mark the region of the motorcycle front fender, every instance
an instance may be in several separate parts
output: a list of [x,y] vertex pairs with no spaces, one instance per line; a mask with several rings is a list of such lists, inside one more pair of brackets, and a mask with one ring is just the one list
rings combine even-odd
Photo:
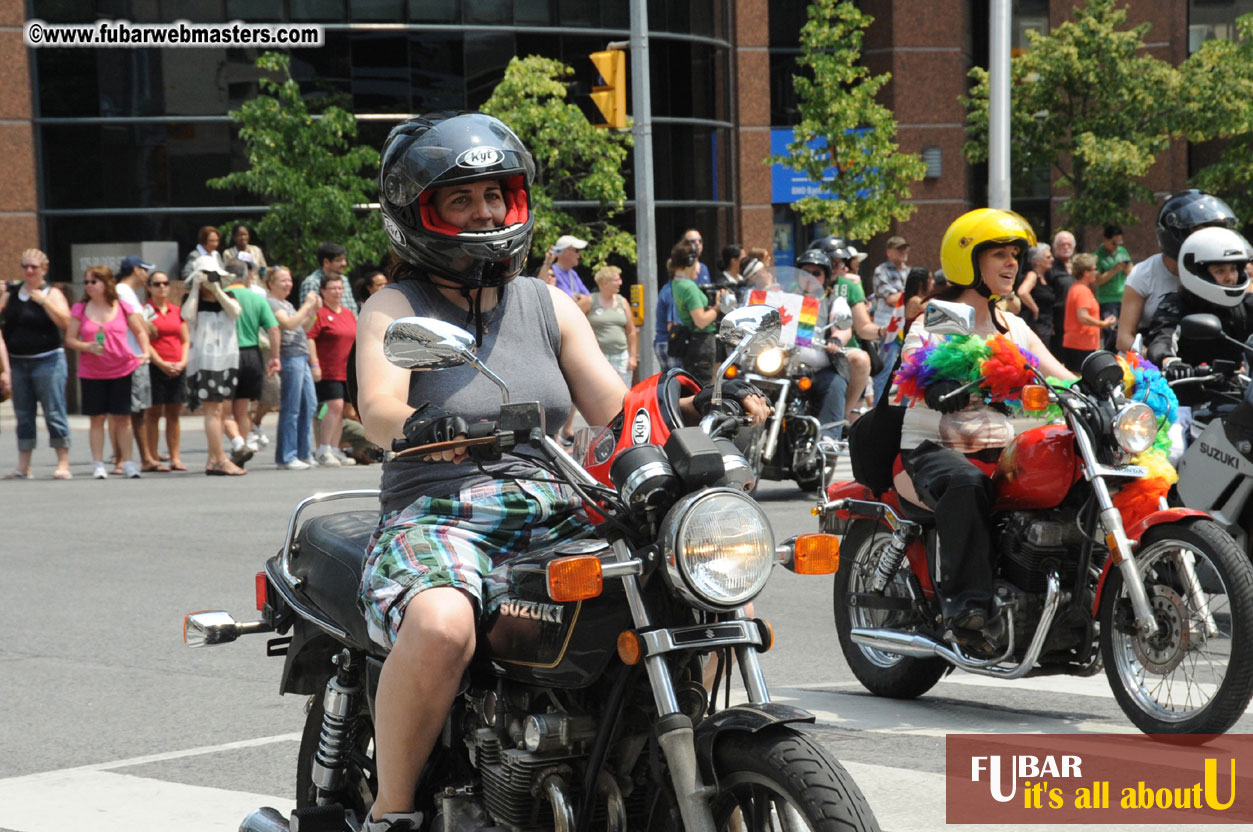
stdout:
[[815,723],[816,717],[805,710],[778,703],[740,704],[717,712],[703,720],[695,729],[694,742],[698,762],[704,783],[711,786],[717,786],[717,778],[714,766],[714,749],[719,736],[728,733],[744,733],[751,734],[773,725],[792,723]]
[[[1148,515],[1126,530],[1127,539],[1137,544],[1150,527],[1163,524],[1182,522],[1194,519],[1212,519],[1210,514],[1201,510],[1185,508],[1170,508],[1156,511]],[[1100,576],[1094,598],[1092,613],[1094,619],[1098,618],[1103,592],[1108,575],[1114,563],[1114,558],[1107,558]]]

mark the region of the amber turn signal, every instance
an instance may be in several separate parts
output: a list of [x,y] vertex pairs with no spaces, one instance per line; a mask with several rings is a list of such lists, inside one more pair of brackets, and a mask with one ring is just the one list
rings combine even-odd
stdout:
[[796,537],[794,547],[793,570],[796,574],[814,575],[834,574],[839,568],[839,538],[829,534],[805,534]]
[[813,383],[812,378],[808,376],[802,376],[797,382],[797,387],[803,392],[810,390]]
[[1048,387],[1041,385],[1025,385],[1020,392],[1023,410],[1035,412],[1046,410],[1050,405],[1050,392]]
[[629,630],[621,632],[617,639],[617,652],[623,664],[630,666],[637,664],[641,659],[643,650],[640,638],[635,632]]
[[597,597],[602,593],[603,583],[601,563],[598,557],[591,555],[581,555],[557,559],[549,563],[547,570],[548,592],[551,599],[558,602],[572,602]]
[[738,367],[734,365],[730,365],[727,369],[724,376],[729,379],[733,379],[737,377],[739,373]]

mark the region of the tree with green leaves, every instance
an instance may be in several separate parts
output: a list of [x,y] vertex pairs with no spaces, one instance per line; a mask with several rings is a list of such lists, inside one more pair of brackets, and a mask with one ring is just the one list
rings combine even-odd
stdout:
[[820,184],[820,194],[806,196],[792,204],[804,222],[823,221],[832,232],[863,240],[888,229],[893,221],[907,220],[915,208],[907,202],[911,183],[921,180],[926,168],[919,155],[900,152],[896,139],[896,122],[892,112],[874,101],[877,94],[890,79],[890,73],[874,76],[860,61],[864,30],[874,21],[849,0],[812,0],[800,37],[802,74],[793,77],[801,117],[787,155],[767,158],[767,164],[781,163]]
[[[1170,141],[1178,118],[1172,103],[1179,99],[1180,73],[1168,63],[1148,54],[1144,37],[1151,27],[1147,24],[1126,28],[1127,11],[1112,0],[1088,0],[1074,9],[1074,17],[1045,35],[1028,30],[1029,48],[1011,60],[1011,164],[1017,180],[1046,169],[1058,188],[1070,192],[1059,209],[1079,237],[1083,229],[1108,223],[1135,224],[1140,218],[1131,209],[1132,200],[1152,201],[1152,191],[1140,181]],[[988,71],[978,66],[969,72],[974,84],[968,99],[962,99],[968,110],[967,158],[974,163],[988,160]]]
[[1253,222],[1253,12],[1237,19],[1237,40],[1208,40],[1179,67],[1182,77],[1181,90],[1182,132],[1192,143],[1223,139],[1226,143],[1218,160],[1199,171],[1193,179],[1194,186],[1223,198],[1245,223]]
[[[559,61],[539,56],[511,59],[503,78],[480,110],[500,119],[518,134],[535,158],[537,171],[531,190],[531,207],[535,214],[535,242],[531,249],[537,262],[561,234],[573,234],[590,242],[583,255],[591,266],[603,264],[612,253],[635,263],[636,253],[634,236],[613,224],[612,219],[623,210],[626,199],[625,182],[621,171],[632,143],[630,134],[594,127],[576,105],[567,101],[567,81],[575,70]],[[593,201],[599,204],[592,218],[581,221],[554,205],[557,201]]]
[[322,241],[338,242],[346,248],[349,264],[378,261],[387,250],[387,240],[377,213],[354,207],[377,201],[378,152],[373,148],[353,143],[358,130],[355,117],[340,107],[328,106],[315,119],[301,94],[299,85],[290,75],[290,58],[283,53],[265,52],[256,59],[255,65],[269,74],[259,80],[261,92],[228,114],[240,127],[240,137],[245,146],[248,168],[209,180],[206,184],[214,189],[244,189],[269,203],[267,212],[253,227],[258,237],[265,241],[268,262],[289,264],[297,278],[317,267],[315,250]]

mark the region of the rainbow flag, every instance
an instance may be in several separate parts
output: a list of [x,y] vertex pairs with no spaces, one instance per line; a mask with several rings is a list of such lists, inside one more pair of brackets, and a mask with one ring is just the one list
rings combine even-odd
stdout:
[[805,297],[802,302],[797,325],[796,338],[795,342],[797,346],[807,346],[812,343],[814,331],[817,325],[819,310],[819,299],[814,297]]

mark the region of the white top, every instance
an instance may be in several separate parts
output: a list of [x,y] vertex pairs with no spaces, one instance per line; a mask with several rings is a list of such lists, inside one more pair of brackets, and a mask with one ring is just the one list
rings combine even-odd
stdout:
[[[1012,418],[985,404],[979,396],[972,396],[970,404],[962,410],[955,413],[943,414],[929,408],[922,399],[915,400],[904,414],[901,443],[902,450],[914,449],[927,439],[962,453],[969,453],[1006,446],[1015,435],[1043,423],[1038,416]],[[926,330],[920,317],[913,324],[905,338],[902,350],[903,354],[935,342],[941,342],[952,336],[933,335]],[[1021,348],[1027,349],[1031,329],[1021,318],[1010,313],[1001,312],[1007,321],[1009,338]]]
[[1179,277],[1171,272],[1164,266],[1162,253],[1158,253],[1136,264],[1125,281],[1124,288],[1131,288],[1145,299],[1140,321],[1137,326],[1138,331],[1147,330],[1158,307],[1165,296],[1178,291],[1180,286]]
[[[128,304],[136,310],[140,310],[143,308],[134,289],[123,281],[118,281],[115,288],[120,301]],[[128,325],[127,330],[128,343],[133,354],[146,360],[146,354],[142,351],[135,335]]]

